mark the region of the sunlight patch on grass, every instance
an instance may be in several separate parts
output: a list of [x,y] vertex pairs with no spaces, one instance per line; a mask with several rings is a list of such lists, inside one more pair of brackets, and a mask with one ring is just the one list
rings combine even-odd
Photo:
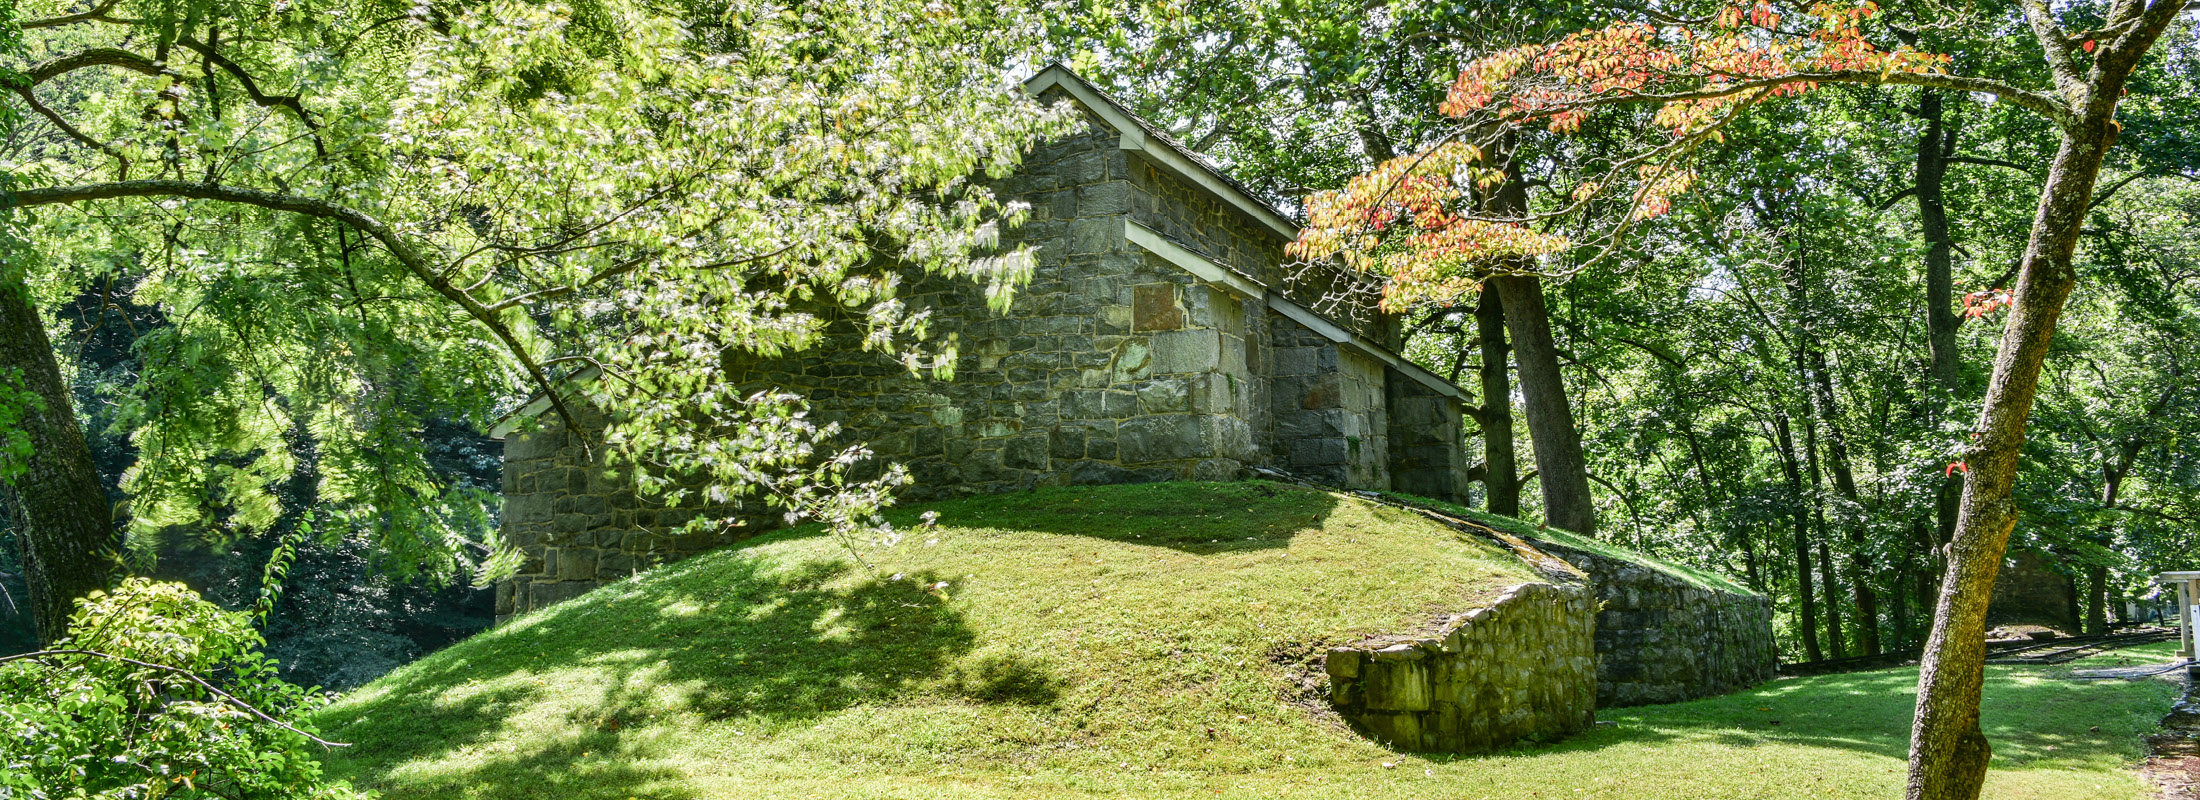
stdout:
[[[1381,797],[1390,800],[1541,797],[1646,798],[1879,798],[1899,795],[1915,669],[1779,680],[1754,690],[1690,703],[1599,712],[1617,724],[1559,742],[1470,758],[1428,757],[1390,752],[1297,705],[1287,670],[1312,654],[1308,645],[1405,630],[1538,577],[1498,548],[1401,510],[1329,493],[1265,484],[1165,484],[1036,492],[941,503],[940,546],[902,546],[862,570],[814,531],[793,530],[662,568],[457,644],[356,691],[317,716],[326,734],[358,746],[329,756],[330,769],[395,798],[732,800],[736,798]],[[2138,737],[2165,708],[2171,691],[2162,681],[2076,682],[2029,668],[1993,667],[1984,722],[1997,751],[1988,797],[2137,799]],[[954,585],[943,597],[923,588],[942,579]]]

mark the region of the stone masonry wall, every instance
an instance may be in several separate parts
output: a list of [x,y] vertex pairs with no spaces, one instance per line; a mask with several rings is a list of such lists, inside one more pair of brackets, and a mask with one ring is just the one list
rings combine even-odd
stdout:
[[2076,584],[2069,575],[2058,572],[2038,551],[2018,548],[2011,551],[1998,575],[1991,594],[1987,618],[1989,625],[2018,624],[2037,625],[2074,633],[2079,629]]
[[1403,493],[1432,498],[1465,498],[1469,488],[1462,408],[1458,401],[1440,394],[1396,370],[1386,370],[1389,434],[1388,444],[1390,489]]
[[1594,635],[1597,620],[1594,599],[1586,588],[1536,583],[1509,588],[1491,606],[1454,617],[1435,636],[1332,649],[1325,660],[1333,706],[1360,731],[1398,750],[1471,754],[1529,738],[1544,740],[1584,730],[1593,724],[1597,698]]
[[[630,485],[611,476],[587,454],[603,450],[584,448],[555,415],[547,415],[536,431],[508,435],[504,445],[502,535],[524,558],[513,577],[497,584],[496,613],[499,620],[561,601],[655,565],[683,558],[747,536],[754,527],[733,528],[722,534],[677,532],[701,512],[694,508],[671,508],[638,497]],[[602,415],[584,406],[574,408],[579,423],[595,433],[605,424]],[[713,515],[736,516],[740,508],[710,508]]]
[[[867,443],[877,457],[851,470],[858,479],[873,476],[887,463],[905,464],[915,481],[905,501],[1063,485],[1237,478],[1247,466],[1277,467],[1322,482],[1364,490],[1391,486],[1391,369],[1280,314],[1262,301],[1230,293],[1127,238],[1133,221],[1220,265],[1266,283],[1282,271],[1281,238],[1273,231],[1121,147],[1119,132],[1090,117],[1084,129],[1035,149],[996,189],[1031,206],[1028,222],[1003,234],[1005,246],[1031,245],[1038,264],[1004,315],[991,309],[973,281],[905,272],[899,297],[912,307],[930,310],[932,336],[957,343],[954,377],[942,382],[864,350],[862,329],[840,309],[818,308],[830,321],[822,343],[789,358],[729,358],[726,378],[745,390],[779,389],[804,395],[814,421],[839,424],[846,441]],[[586,462],[579,441],[546,417],[540,431],[507,440],[506,532],[529,559],[517,577],[500,588],[499,615],[531,611],[646,567],[746,537],[756,523],[716,536],[664,534],[695,516],[692,510],[650,508]],[[1448,429],[1414,434],[1416,460],[1427,458],[1430,437],[1456,439],[1457,402],[1451,401]]]
[[1772,610],[1769,598],[1699,587],[1663,571],[1538,540],[1537,546],[1589,573],[1602,608],[1598,614],[1595,641],[1599,706],[1610,708],[1674,702],[1734,692],[1772,679],[1779,660],[1772,632]]
[[1390,490],[1388,399],[1384,392],[1386,367],[1373,359],[1351,351],[1286,317],[1273,314],[1268,322],[1272,364],[1269,381],[1274,427],[1272,450],[1278,466],[1306,480],[1367,490]]
[[1004,315],[992,311],[968,279],[916,279],[902,296],[914,306],[932,310],[934,335],[955,337],[961,350],[953,381],[935,381],[879,359],[863,365],[857,332],[850,328],[802,356],[734,365],[734,379],[745,386],[785,388],[808,395],[815,419],[840,423],[851,438],[870,442],[880,460],[907,464],[918,484],[907,496],[918,501],[955,493],[1005,491],[1048,485],[1191,479],[1227,480],[1263,458],[1254,430],[1265,427],[1265,387],[1253,379],[1262,309],[1254,308],[1127,241],[1124,226],[1136,195],[1128,179],[1136,158],[1117,148],[1115,132],[1095,123],[1083,133],[1042,146],[1000,189],[1033,205],[1032,219],[1007,236],[1011,245],[1029,242],[1038,251],[1038,269]]

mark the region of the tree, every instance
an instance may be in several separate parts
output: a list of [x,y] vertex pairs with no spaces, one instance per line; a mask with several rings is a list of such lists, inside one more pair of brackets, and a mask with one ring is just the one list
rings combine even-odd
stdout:
[[[273,3],[101,1],[19,26],[31,35],[10,52],[19,134],[11,139],[10,229],[24,244],[7,258],[10,302],[0,350],[14,395],[36,397],[26,433],[39,445],[75,438],[52,347],[36,340],[50,311],[94,281],[116,284],[166,323],[137,344],[147,367],[111,399],[139,457],[124,479],[133,542],[190,527],[220,538],[266,530],[284,510],[274,485],[310,473],[331,534],[372,540],[388,568],[432,575],[492,574],[519,558],[484,525],[493,497],[437,482],[414,432],[434,417],[482,427],[529,392],[543,394],[569,428],[584,398],[615,420],[597,446],[641,488],[670,500],[724,504],[752,496],[797,516],[823,517],[850,540],[883,533],[870,520],[901,474],[861,483],[838,479],[868,453],[802,416],[799,397],[739,393],[715,377],[733,354],[796,351],[817,342],[825,321],[801,301],[852,309],[874,348],[916,369],[944,369],[954,345],[929,338],[923,313],[895,297],[905,267],[978,280],[1002,304],[1030,271],[1027,251],[999,252],[997,230],[1021,216],[972,175],[1005,174],[1028,144],[1067,121],[1066,112],[1038,107],[999,66],[1032,41],[1036,25],[1018,6],[989,3],[782,4],[758,2],[407,5],[376,0]],[[105,577],[106,509],[12,481],[17,528],[40,581],[72,576],[36,603],[45,639],[64,632],[53,610]],[[65,447],[34,447],[10,465],[92,497],[97,474],[70,467]],[[566,378],[586,369],[606,376],[584,387]]]
[[347,800],[366,796],[324,776],[310,746],[343,746],[320,739],[304,718],[329,698],[275,678],[275,664],[264,657],[251,613],[225,611],[178,584],[129,579],[111,593],[93,592],[79,604],[70,636],[46,650],[0,657],[0,718],[0,756],[10,767],[0,773],[0,788],[14,796],[143,797],[205,798],[278,797]]
[[[1188,2],[1092,2],[1089,14],[1057,22],[1064,57],[1195,150],[1209,155],[1250,188],[1291,208],[1315,192],[1337,188],[1357,173],[1444,136],[1442,123],[1421,112],[1443,96],[1429,74],[1455,74],[1472,54],[1526,23],[1551,32],[1580,23],[1585,6],[1563,2],[1507,6],[1508,19],[1496,19],[1492,8],[1474,5],[1204,0]],[[1517,361],[1520,394],[1547,524],[1593,534],[1597,512],[1543,284],[1532,275],[1500,277],[1517,285],[1474,307],[1475,330],[1456,324],[1410,326],[1402,351],[1463,365],[1479,345],[1481,405],[1472,415],[1482,426],[1485,459],[1480,471],[1491,511],[1517,516],[1522,485],[1514,454],[1511,361]],[[1514,183],[1490,187],[1478,198],[1496,213],[1519,214],[1529,178],[1512,169]],[[1465,308],[1431,302],[1392,310],[1437,321],[1461,322]],[[1447,341],[1426,343],[1432,333],[1447,334]],[[1446,365],[1423,359],[1442,374]]]
[[[1577,213],[1600,201],[1619,206],[1612,237],[1671,209],[1671,198],[1695,180],[1684,159],[1755,104],[1829,84],[1903,85],[1988,94],[2044,117],[2055,129],[2059,147],[2043,185],[1977,425],[1957,460],[1968,474],[1921,674],[1908,789],[1911,798],[1976,798],[1991,751],[1978,723],[1987,600],[2018,513],[2012,491],[2040,371],[2065,300],[2076,281],[2073,257],[2105,157],[2120,128],[2114,116],[2132,73],[2186,7],[2186,0],[2122,0],[2102,6],[2057,7],[2024,0],[2021,20],[2043,54],[2047,88],[1945,71],[1955,59],[1903,45],[1882,49],[1865,35],[1888,25],[1874,4],[1815,3],[1790,16],[1768,2],[1723,9],[1711,18],[1627,22],[1485,56],[1462,71],[1441,111],[1465,121],[1462,132],[1542,122],[1555,132],[1574,130],[1595,110],[1659,103],[1654,123],[1671,131],[1670,141],[1615,163],[1607,176],[1577,183],[1560,213]],[[1493,260],[1565,253],[1575,243],[1525,230],[1525,218],[1487,218],[1459,212],[1463,186],[1496,181],[1475,143],[1451,141],[1380,166],[1341,193],[1309,201],[1311,224],[1298,245],[1312,256],[1343,252],[1353,264],[1386,273],[1394,296],[1471,293],[1475,273]],[[1592,255],[1559,272],[1581,271],[1601,260]]]

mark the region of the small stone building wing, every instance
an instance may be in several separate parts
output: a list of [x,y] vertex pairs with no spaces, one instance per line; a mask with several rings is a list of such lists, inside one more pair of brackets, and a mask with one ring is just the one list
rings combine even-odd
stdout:
[[[1079,130],[1036,148],[997,190],[1032,207],[1030,219],[1003,238],[1035,249],[1038,269],[1005,314],[994,314],[971,282],[912,274],[902,295],[911,305],[933,309],[933,331],[957,336],[961,346],[954,381],[931,381],[863,350],[854,331],[797,356],[735,364],[734,381],[806,394],[814,419],[836,422],[885,460],[907,465],[916,480],[910,500],[1046,486],[1172,480],[1231,480],[1258,466],[1357,490],[1393,490],[1442,499],[1464,497],[1468,480],[1460,389],[1397,355],[1396,321],[1375,311],[1370,282],[1330,267],[1288,263],[1282,248],[1298,234],[1291,221],[1064,67],[1053,65],[1026,84],[1041,99],[1073,101],[1085,114]],[[585,450],[553,421],[539,430],[509,437],[506,454],[506,535],[529,556],[524,569],[499,595],[500,615],[540,607],[641,567],[725,543],[665,535],[687,512],[643,507],[586,461]]]

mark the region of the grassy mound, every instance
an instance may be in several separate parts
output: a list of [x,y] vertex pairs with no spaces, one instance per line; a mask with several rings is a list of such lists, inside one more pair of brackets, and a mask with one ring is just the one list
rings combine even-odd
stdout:
[[[942,503],[937,546],[923,532],[865,569],[813,532],[795,530],[620,583],[446,649],[354,692],[318,716],[325,734],[356,746],[329,754],[331,770],[396,798],[663,798],[1184,798],[1375,797],[1414,800],[1473,798],[1880,798],[1900,795],[1916,669],[1785,679],[1723,698],[1599,713],[1617,726],[1489,756],[1427,758],[1388,752],[1294,705],[1288,669],[1272,659],[1304,643],[1399,631],[1532,576],[1507,554],[1400,510],[1291,486],[1166,484],[1041,492]],[[2175,691],[2166,681],[2068,681],[2055,668],[1989,667],[1984,726],[1996,749],[1988,798],[2139,800],[2142,789],[2128,766]]]
[[942,524],[858,566],[816,529],[797,529],[677,564],[595,592],[435,654],[356,691],[320,716],[328,735],[354,743],[331,766],[399,797],[639,797],[738,796],[733,787],[832,775],[899,786],[903,778],[938,773],[1078,774],[1197,762],[1200,771],[1237,774],[1292,761],[1315,765],[1367,761],[1383,751],[1288,702],[1287,662],[1311,644],[1409,630],[1538,576],[1501,549],[1402,510],[1296,486],[1238,484],[1165,484],[1042,491],[933,504]]
[[1397,499],[1422,506],[1501,530],[1531,541],[1539,541],[1586,552],[1660,571],[1700,588],[1746,595],[1760,594],[1732,578],[1556,528],[1535,526],[1516,518],[1497,515],[1443,501],[1396,493],[1387,493]]

